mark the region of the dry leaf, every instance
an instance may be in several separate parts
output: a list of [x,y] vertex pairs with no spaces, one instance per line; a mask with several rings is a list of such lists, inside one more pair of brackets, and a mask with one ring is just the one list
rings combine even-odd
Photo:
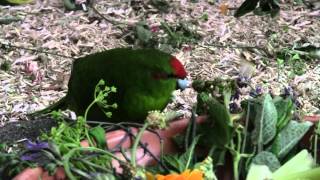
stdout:
[[223,15],[227,15],[229,7],[228,4],[224,3],[220,5],[219,8],[221,14]]

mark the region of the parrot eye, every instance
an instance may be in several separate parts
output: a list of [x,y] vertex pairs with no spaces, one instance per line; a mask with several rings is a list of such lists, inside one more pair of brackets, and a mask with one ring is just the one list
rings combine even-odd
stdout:
[[158,73],[153,73],[152,75],[154,79],[158,80],[162,79],[166,79],[170,77],[172,75],[169,75],[164,72],[156,72]]

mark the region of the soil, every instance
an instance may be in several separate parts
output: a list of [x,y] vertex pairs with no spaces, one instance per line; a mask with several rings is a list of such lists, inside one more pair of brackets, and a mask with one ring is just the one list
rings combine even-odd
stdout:
[[24,121],[12,122],[7,124],[3,127],[0,128],[0,143],[8,143],[10,144],[23,139],[36,140],[39,135],[43,132],[48,132],[52,127],[57,125],[57,122],[50,118],[43,118],[39,119],[33,119],[28,121]]

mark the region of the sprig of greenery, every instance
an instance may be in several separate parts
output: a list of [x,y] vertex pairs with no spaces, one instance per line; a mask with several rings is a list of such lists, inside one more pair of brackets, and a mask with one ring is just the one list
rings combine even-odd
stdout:
[[[109,105],[106,99],[110,93],[116,93],[116,88],[105,86],[105,82],[101,79],[97,85],[96,85],[94,93],[94,99],[87,108],[83,117],[80,115],[75,123],[71,124],[62,119],[61,113],[57,112],[53,112],[52,115],[60,121],[58,127],[52,127],[50,134],[42,134],[42,140],[47,140],[52,144],[60,159],[57,160],[57,163],[64,166],[67,175],[69,179],[75,179],[76,176],[72,173],[77,173],[77,176],[90,177],[87,171],[96,172],[102,171],[103,173],[110,172],[108,169],[112,168],[111,163],[111,159],[121,160],[118,158],[104,148],[106,143],[104,130],[100,127],[90,128],[86,123],[87,115],[94,104],[98,104],[107,116],[110,117],[112,113],[106,111],[110,108],[117,108],[116,104]],[[89,143],[90,148],[81,147],[81,142],[83,139],[87,139]],[[103,148],[104,149],[95,148],[97,147]]]
[[[110,108],[116,109],[117,107],[117,103],[109,104],[108,105],[107,97],[108,97],[110,93],[116,93],[116,88],[112,86],[113,87],[109,87],[105,85],[105,81],[101,79],[98,83],[95,88],[94,95],[94,99],[90,105],[87,108],[84,115],[84,118],[87,119],[87,117],[88,113],[94,104],[97,104],[109,119],[112,115],[112,113],[110,112],[105,111]],[[101,86],[103,87],[105,88],[101,88]]]

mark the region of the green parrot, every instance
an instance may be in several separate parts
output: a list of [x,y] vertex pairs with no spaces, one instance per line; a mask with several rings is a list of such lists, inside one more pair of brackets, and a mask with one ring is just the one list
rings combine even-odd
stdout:
[[112,110],[112,117],[108,119],[98,105],[94,105],[88,115],[88,120],[95,121],[102,121],[119,122],[123,121],[140,122],[144,121],[149,111],[156,110],[160,110],[164,109],[170,100],[173,91],[178,88],[177,80],[185,78],[187,74],[185,69],[179,60],[173,56],[164,52],[154,49],[139,49],[135,50],[124,48],[117,48],[89,55],[75,60],[73,64],[71,75],[68,85],[68,90],[67,95],[57,102],[49,107],[34,113],[32,115],[47,113],[53,110],[64,109],[68,108],[73,111],[78,115],[84,115],[86,109],[93,100],[95,87],[102,78],[109,87],[113,86],[117,88],[117,93],[110,93],[107,98],[108,104],[117,103],[118,107]]

